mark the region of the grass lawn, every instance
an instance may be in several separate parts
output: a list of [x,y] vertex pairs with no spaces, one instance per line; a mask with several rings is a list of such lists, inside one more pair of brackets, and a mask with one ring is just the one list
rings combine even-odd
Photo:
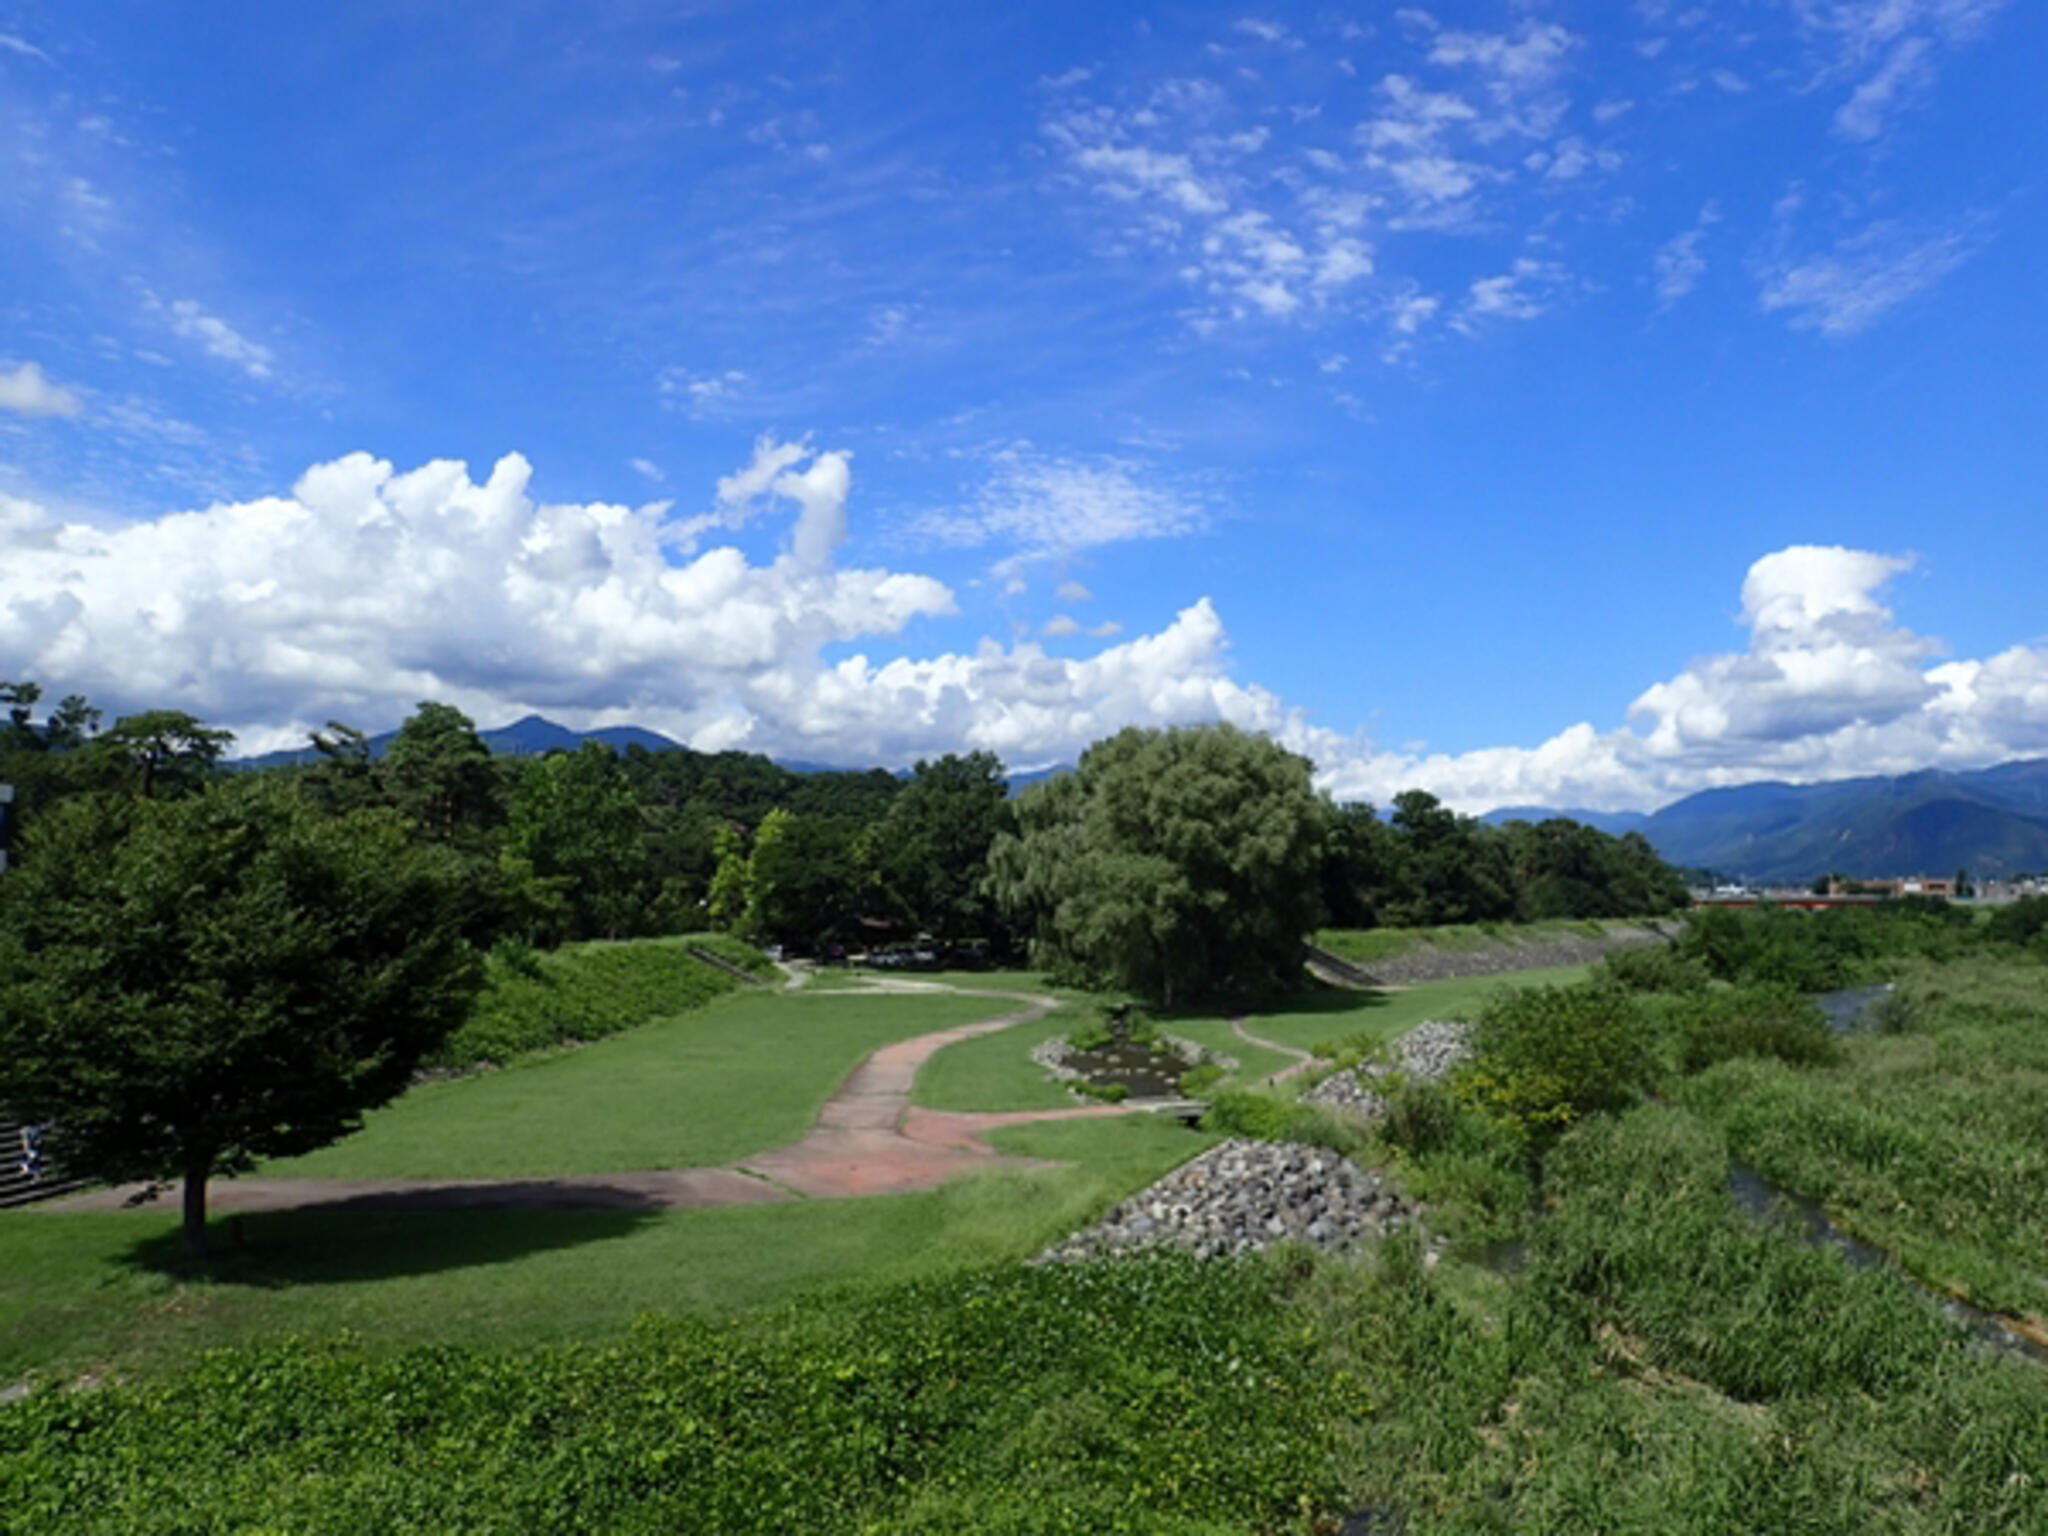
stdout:
[[724,1315],[772,1303],[822,1285],[929,1274],[1031,1255],[1214,1140],[1154,1115],[1015,1127],[991,1138],[1002,1151],[1067,1163],[1055,1171],[985,1174],[919,1194],[688,1211],[275,1212],[243,1217],[247,1246],[224,1256],[215,1275],[196,1274],[178,1258],[176,1206],[128,1212],[0,1212],[0,1386],[33,1371],[61,1378],[93,1367],[146,1372],[173,1367],[214,1345],[354,1330],[380,1348],[437,1342],[500,1347],[614,1335],[643,1310]]
[[512,1178],[717,1164],[801,1137],[830,1093],[866,1054],[891,1041],[999,1015],[1016,1006],[1004,1000],[943,995],[846,997],[775,992],[742,994],[569,1051],[518,1063],[501,1072],[424,1085],[367,1118],[363,1132],[312,1154],[264,1165],[265,1176],[293,1178]]

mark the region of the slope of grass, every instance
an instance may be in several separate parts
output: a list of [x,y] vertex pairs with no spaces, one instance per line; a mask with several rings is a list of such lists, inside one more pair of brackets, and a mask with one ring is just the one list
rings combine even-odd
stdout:
[[1325,929],[1315,934],[1316,945],[1342,958],[1362,964],[1430,951],[1468,952],[1503,944],[1536,943],[1563,937],[1602,939],[1611,930],[1634,925],[1626,920],[1549,920],[1527,923],[1492,923],[1411,928]]
[[1426,1020],[1472,1015],[1485,998],[1502,989],[1580,980],[1589,972],[1586,966],[1567,966],[1485,977],[1452,979],[1384,990],[1318,987],[1253,1012],[1246,1019],[1247,1028],[1267,1038],[1305,1050],[1359,1036],[1387,1040]]
[[667,1018],[576,1050],[515,1064],[502,1072],[418,1086],[393,1104],[368,1116],[363,1131],[319,1152],[266,1165],[265,1176],[292,1178],[513,1178],[716,1164],[791,1141],[805,1132],[828,1095],[866,1054],[892,1041],[998,1015],[1016,1006],[1004,1000],[943,995],[856,997],[774,992],[731,995],[695,1012]]
[[689,954],[691,948],[703,949],[765,980],[779,974],[760,952],[723,934],[704,934],[673,938],[575,944],[552,952],[496,951],[487,959],[486,986],[470,1018],[444,1044],[427,1065],[458,1070],[505,1064],[558,1045],[602,1039],[656,1018],[688,1012],[745,986],[738,978]]

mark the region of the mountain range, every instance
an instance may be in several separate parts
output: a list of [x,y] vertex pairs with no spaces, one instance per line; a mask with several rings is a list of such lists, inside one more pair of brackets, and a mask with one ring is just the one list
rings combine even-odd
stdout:
[[1805,883],[1831,871],[1865,879],[1919,874],[1947,876],[1962,867],[1978,878],[2048,871],[2048,759],[2033,759],[1958,774],[1931,769],[1895,777],[1860,778],[1803,785],[1769,781],[1699,792],[1645,816],[1511,806],[1486,814],[1487,822],[1566,816],[1616,834],[1639,830],[1669,863],[1772,883]]

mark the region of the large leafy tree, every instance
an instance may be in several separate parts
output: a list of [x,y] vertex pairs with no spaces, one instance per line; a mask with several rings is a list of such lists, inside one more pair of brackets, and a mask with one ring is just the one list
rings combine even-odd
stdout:
[[505,855],[521,864],[553,897],[554,938],[623,937],[632,931],[645,904],[641,891],[649,871],[643,814],[613,750],[602,742],[584,741],[576,752],[555,754],[527,763],[509,802]]
[[185,1247],[203,1253],[206,1187],[210,1177],[323,1145],[359,1127],[361,1113],[398,1095],[421,1059],[465,1017],[480,981],[479,962],[457,928],[457,873],[446,849],[419,846],[391,810],[322,816],[290,784],[257,779],[220,782],[173,801],[81,794],[54,806],[32,830],[26,865],[0,882],[0,1099],[19,1115],[50,1124],[53,1152],[69,1168],[98,1177],[183,1181]]
[[221,755],[234,739],[232,732],[209,727],[186,711],[153,710],[121,718],[91,741],[88,754],[109,769],[116,779],[144,799],[187,793],[205,782],[214,772]]
[[453,706],[425,700],[400,727],[385,754],[383,766],[387,789],[426,835],[448,843],[497,822],[502,816],[497,776],[490,749],[477,732],[471,719]]
[[1320,918],[1319,873],[1327,806],[1312,788],[1309,763],[1265,738],[1222,725],[1166,730],[1128,729],[1088,749],[1076,770],[1028,790],[1016,804],[1018,831],[999,835],[991,852],[991,885],[1002,907],[1031,934],[1035,958],[1061,974],[1092,985],[1119,986],[1168,1005],[1283,983],[1298,974],[1301,942]]
[[944,939],[989,935],[997,922],[994,900],[987,890],[988,854],[997,835],[1012,824],[1002,763],[993,753],[978,752],[918,762],[912,776],[892,802],[873,842],[880,883],[914,925]]

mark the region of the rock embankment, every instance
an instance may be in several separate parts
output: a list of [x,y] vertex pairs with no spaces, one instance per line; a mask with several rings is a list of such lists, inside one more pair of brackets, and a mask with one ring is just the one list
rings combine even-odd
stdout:
[[[1534,941],[1505,940],[1477,948],[1460,950],[1425,947],[1394,957],[1366,962],[1340,962],[1346,972],[1369,976],[1371,984],[1394,986],[1592,963],[1614,951],[1670,942],[1670,935],[1661,924],[1612,928],[1599,940],[1572,933]],[[1319,951],[1310,955],[1312,968]]]
[[1110,1211],[1103,1220],[1040,1255],[1045,1262],[1068,1262],[1119,1255],[1157,1246],[1177,1246],[1203,1257],[1224,1257],[1294,1240],[1327,1250],[1343,1249],[1421,1220],[1422,1208],[1405,1200],[1378,1171],[1363,1170],[1334,1152],[1292,1143],[1231,1139],[1198,1156]]
[[1471,1052],[1474,1025],[1458,1020],[1427,1020],[1390,1043],[1386,1062],[1369,1062],[1356,1069],[1336,1072],[1303,1094],[1302,1101],[1376,1118],[1385,1112],[1386,1102],[1372,1083],[1397,1073],[1412,1079],[1441,1080]]

